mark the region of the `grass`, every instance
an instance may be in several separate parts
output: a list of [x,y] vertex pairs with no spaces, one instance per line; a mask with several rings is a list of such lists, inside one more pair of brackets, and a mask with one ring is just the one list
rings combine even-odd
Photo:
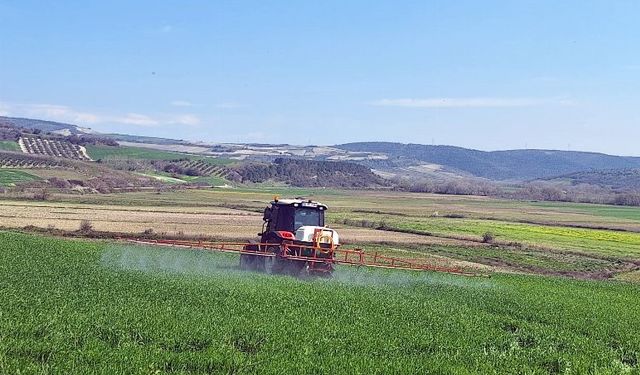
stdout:
[[184,176],[181,178],[188,182],[195,183],[201,183],[213,186],[218,186],[229,185],[229,181],[221,177],[215,176]]
[[110,146],[87,146],[87,151],[93,160],[103,159],[133,159],[156,160],[171,160],[189,158],[189,154],[149,149],[147,148],[132,147],[120,146],[116,147]]
[[593,204],[567,203],[553,202],[536,202],[532,204],[539,207],[554,208],[559,207],[582,213],[586,213],[598,216],[628,219],[640,221],[640,209],[636,207],[617,206]]
[[159,160],[172,160],[183,159],[200,160],[212,165],[227,165],[237,162],[233,160],[222,158],[216,158],[179,152],[167,151],[153,149],[140,147],[120,146],[96,146],[88,145],[87,152],[93,160],[124,159]]
[[182,179],[169,176],[169,175],[157,173],[138,173],[139,175],[149,177],[156,179],[165,183],[174,184],[179,184],[186,183],[186,181]]
[[0,141],[0,150],[3,151],[21,151],[21,150],[17,142],[13,141]]
[[74,170],[70,169],[52,168],[48,169],[44,168],[28,168],[30,169],[20,170],[22,171],[38,177],[42,179],[57,178],[66,179],[81,180],[85,180],[90,175]]
[[137,173],[144,176],[151,177],[166,183],[172,184],[195,183],[203,183],[208,185],[217,186],[228,185],[230,182],[221,177],[215,176],[193,176],[179,175],[177,178],[172,176],[167,173],[156,172],[154,173]]
[[612,282],[580,282],[565,279],[501,275],[486,279],[445,275],[339,269],[333,280],[304,280],[236,271],[236,257],[195,251],[134,247],[98,242],[61,240],[0,231],[0,314],[0,373],[192,373],[331,374],[444,373],[526,373],[530,374],[637,373],[640,356],[640,331],[633,329],[640,319],[640,288],[631,284]]
[[8,170],[0,169],[0,186],[14,186],[16,183],[32,181],[40,179],[40,178],[36,176],[23,171],[13,170]]

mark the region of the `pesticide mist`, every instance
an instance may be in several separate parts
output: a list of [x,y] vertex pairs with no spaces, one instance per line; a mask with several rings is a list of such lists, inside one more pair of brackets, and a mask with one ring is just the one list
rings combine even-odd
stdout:
[[226,254],[212,254],[206,251],[185,249],[176,249],[163,247],[147,246],[112,245],[105,250],[101,257],[101,264],[108,268],[119,270],[159,274],[157,273],[192,275],[199,276],[233,274],[243,274],[237,267],[237,258]]
[[[180,275],[206,277],[230,276],[234,277],[255,276],[255,272],[245,271],[238,269],[238,256],[219,253],[215,253],[199,250],[183,249],[152,246],[111,245],[107,247],[101,257],[102,266],[112,269],[117,270],[155,274]],[[485,289],[495,287],[495,283],[488,279],[424,272],[373,269],[344,266],[338,266],[331,278],[290,278],[299,282],[320,285],[328,283],[333,283],[363,287],[384,288],[401,288],[425,286],[431,285],[436,286]]]

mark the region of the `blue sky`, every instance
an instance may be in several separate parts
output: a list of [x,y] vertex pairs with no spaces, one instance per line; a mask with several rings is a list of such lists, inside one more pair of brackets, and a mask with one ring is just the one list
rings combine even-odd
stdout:
[[0,0],[0,114],[73,122],[103,132],[118,132],[218,142],[259,142],[303,144],[331,144],[355,141],[387,141],[446,144],[489,150],[523,148],[572,149],[640,156],[640,1],[116,1],[100,2],[70,1],[55,2]]

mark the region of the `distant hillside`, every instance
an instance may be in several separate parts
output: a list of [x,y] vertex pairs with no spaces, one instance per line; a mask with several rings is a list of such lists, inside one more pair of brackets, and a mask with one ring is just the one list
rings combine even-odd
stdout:
[[78,134],[84,134],[91,133],[90,129],[81,127],[71,124],[43,120],[23,118],[5,117],[0,115],[0,125],[8,126],[25,129],[36,129],[45,132],[57,133],[65,135]]
[[[544,150],[516,150],[488,152],[452,146],[437,146],[383,142],[367,142],[351,143],[334,146],[300,146],[284,144],[231,144],[227,143],[204,144],[172,139],[122,134],[100,134],[72,124],[33,119],[5,117],[0,117],[0,141],[5,141],[0,147],[11,149],[17,148],[13,142],[24,136],[56,138],[83,146],[89,147],[93,145],[128,146],[184,155],[198,155],[243,161],[260,165],[260,162],[268,164],[279,158],[296,159],[311,161],[337,161],[358,164],[385,178],[398,180],[445,183],[462,178],[476,178],[500,181],[529,181],[543,179],[552,180],[560,177],[574,181],[600,181],[601,186],[632,186],[634,177],[623,177],[624,182],[615,182],[615,178],[629,175],[629,170],[640,169],[640,157],[622,157],[598,153]],[[316,169],[316,164],[305,164],[304,168]],[[365,185],[372,181],[364,175],[359,175],[366,180]],[[610,172],[614,170],[623,170],[628,172]],[[609,172],[587,173],[605,170]],[[289,175],[281,178],[289,181]],[[277,180],[282,179],[277,176],[271,176]],[[38,134],[51,132],[58,134]]]
[[636,168],[637,169],[596,170],[592,171],[578,172],[548,179],[549,181],[562,182],[567,182],[573,185],[587,184],[610,188],[617,190],[636,189],[640,187],[640,169]]
[[241,176],[242,181],[258,183],[269,181],[277,181],[284,182],[293,186],[304,187],[334,187],[363,188],[387,185],[383,179],[371,172],[369,168],[357,164],[346,162],[315,161],[311,160],[279,158],[272,163],[249,163],[239,166],[234,170]]
[[0,116],[0,126],[6,126],[23,129],[33,130],[35,129],[45,133],[55,133],[63,135],[99,134],[100,137],[112,139],[118,141],[125,141],[145,143],[168,144],[190,144],[190,142],[180,140],[149,136],[143,136],[123,134],[100,134],[88,128],[81,127],[77,125],[66,123],[35,119],[10,117]]
[[[353,152],[385,153],[389,158],[383,162],[387,168],[393,163],[404,166],[408,164],[420,162],[440,165],[448,169],[458,171],[493,180],[528,180],[553,177],[572,173],[606,169],[621,169],[640,168],[640,158],[613,156],[599,153],[545,150],[519,150],[487,152],[451,146],[437,146],[383,142],[362,142],[338,145],[334,147]],[[374,169],[376,165],[369,163]]]

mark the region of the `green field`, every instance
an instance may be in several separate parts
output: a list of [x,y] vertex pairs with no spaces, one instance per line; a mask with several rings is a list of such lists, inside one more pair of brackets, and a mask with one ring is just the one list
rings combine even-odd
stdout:
[[94,146],[87,146],[87,152],[91,158],[95,160],[116,159],[133,159],[156,160],[171,160],[187,158],[189,155],[176,152],[155,150],[147,148],[137,147],[130,147]]
[[640,331],[634,328],[640,320],[640,286],[618,282],[591,282],[529,276],[497,275],[490,278],[470,278],[440,274],[367,271],[340,267],[333,280],[306,280],[237,271],[234,256],[173,249],[136,247],[113,243],[62,240],[0,231],[0,373],[300,373],[386,374],[391,373],[527,373],[532,374],[639,373]]
[[17,142],[13,141],[0,141],[0,150],[3,151],[20,151],[20,148]]
[[172,160],[185,158],[189,155],[180,153],[135,147],[125,147],[121,146],[117,147],[107,146],[87,146],[87,151],[90,157],[95,160],[118,159],[132,159],[155,160]]
[[202,160],[213,165],[226,165],[234,161],[228,159],[208,157],[184,153],[158,150],[147,148],[138,147],[120,146],[116,147],[110,146],[96,146],[88,145],[87,152],[93,160],[126,159],[157,160],[174,160],[183,159]]
[[205,184],[213,186],[222,186],[230,183],[222,177],[214,176],[184,176],[181,178],[188,182]]
[[214,186],[219,186],[224,185],[230,183],[222,177],[212,176],[193,176],[179,175],[178,177],[174,177],[166,173],[139,173],[139,175],[150,177],[154,178],[166,183],[170,184],[199,183]]
[[0,186],[12,186],[16,184],[16,183],[32,181],[40,179],[40,178],[36,176],[23,171],[3,169],[0,169]]
[[558,207],[575,211],[575,212],[588,213],[600,216],[606,216],[615,218],[630,219],[640,221],[640,210],[636,207],[612,206],[608,205],[588,204],[571,203],[549,202],[537,202],[532,204],[532,205],[540,207]]

